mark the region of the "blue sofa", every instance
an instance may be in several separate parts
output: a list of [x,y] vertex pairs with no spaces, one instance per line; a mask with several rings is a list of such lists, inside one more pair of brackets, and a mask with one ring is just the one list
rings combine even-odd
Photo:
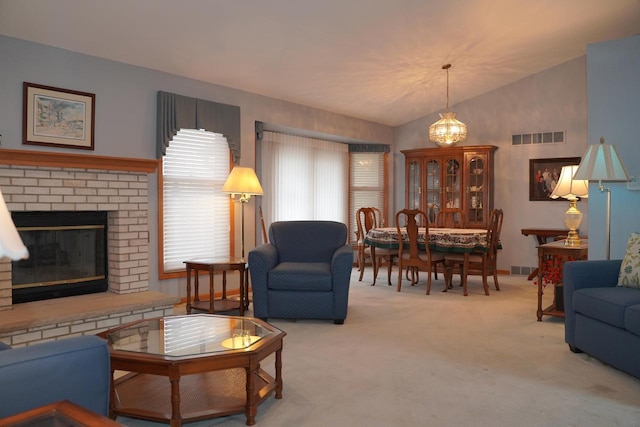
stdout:
[[347,316],[348,294],[354,256],[352,247],[346,244],[347,238],[347,227],[343,223],[331,221],[281,221],[272,223],[269,229],[269,243],[258,246],[248,253],[248,261],[252,287],[254,316],[265,320],[269,318],[304,319],[333,319],[335,324],[342,324]]
[[108,417],[111,373],[109,352],[106,341],[96,336],[81,336],[16,348],[0,344],[0,419],[31,409],[66,399],[93,412]]
[[622,260],[590,260],[564,263],[563,282],[565,317],[565,340],[573,352],[584,352],[618,369],[636,377],[640,378],[640,289],[616,286]]

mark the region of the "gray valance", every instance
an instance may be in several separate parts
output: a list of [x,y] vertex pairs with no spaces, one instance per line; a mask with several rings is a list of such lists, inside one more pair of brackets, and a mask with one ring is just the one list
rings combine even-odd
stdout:
[[349,152],[360,152],[383,153],[390,153],[390,146],[386,144],[349,144]]
[[201,129],[222,134],[226,137],[229,147],[232,152],[234,164],[239,164],[241,151],[240,128],[240,107],[208,101],[165,92],[158,91],[157,98],[157,157],[159,158],[166,154],[166,150],[170,142],[180,129]]

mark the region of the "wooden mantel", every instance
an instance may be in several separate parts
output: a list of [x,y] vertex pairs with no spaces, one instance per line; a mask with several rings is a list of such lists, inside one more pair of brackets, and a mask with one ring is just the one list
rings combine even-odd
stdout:
[[0,149],[0,164],[26,166],[37,166],[70,168],[93,169],[116,171],[121,171],[155,173],[159,164],[158,160],[118,157],[98,156],[82,154],[70,154],[64,153],[24,150]]

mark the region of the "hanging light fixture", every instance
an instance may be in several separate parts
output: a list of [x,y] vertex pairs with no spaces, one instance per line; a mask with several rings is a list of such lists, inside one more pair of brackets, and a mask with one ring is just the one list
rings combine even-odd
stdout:
[[429,126],[429,139],[442,147],[454,146],[456,143],[465,141],[467,136],[467,129],[466,125],[455,118],[456,113],[449,111],[449,68],[451,68],[451,64],[446,64],[441,67],[447,72],[447,94],[446,109],[444,113],[439,114],[441,119]]

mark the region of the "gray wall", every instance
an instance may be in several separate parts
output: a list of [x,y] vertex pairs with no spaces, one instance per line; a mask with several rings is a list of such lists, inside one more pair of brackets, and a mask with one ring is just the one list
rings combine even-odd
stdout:
[[[503,247],[498,259],[499,269],[510,271],[511,266],[524,267],[537,267],[536,241],[532,236],[526,237],[521,234],[521,228],[564,228],[563,215],[568,207],[568,202],[540,201],[529,201],[529,159],[543,158],[582,157],[587,145],[586,60],[583,56],[462,103],[449,107],[468,127],[468,140],[461,145],[480,145],[489,144],[498,146],[495,156],[495,182],[494,207],[504,209],[504,221],[501,239]],[[395,156],[396,208],[401,208],[404,203],[404,157],[398,150],[421,147],[437,147],[428,140],[427,127],[439,118],[436,113],[396,128]],[[511,135],[538,131],[566,131],[566,143],[511,146]],[[587,200],[578,202],[578,207],[585,216],[581,229],[581,233],[587,233]]]
[[[640,176],[640,35],[628,38],[594,44],[587,47],[587,64],[589,111],[588,131],[590,144],[599,143],[599,139],[602,135],[607,142],[615,145],[630,176]],[[607,187],[611,188],[611,259],[619,259],[624,256],[627,240],[631,232],[640,231],[640,191],[629,191],[624,183],[606,183]],[[596,182],[590,184],[589,195],[589,226],[590,230],[589,259],[605,259],[606,223],[606,196],[598,190]]]
[[[3,148],[62,152],[80,154],[152,159],[155,155],[156,94],[159,90],[240,106],[242,151],[241,165],[255,167],[255,147],[254,122],[258,121],[345,137],[350,139],[393,145],[393,128],[378,124],[232,89],[143,68],[137,67],[11,38],[0,36],[0,130]],[[23,81],[96,94],[95,151],[87,151],[22,145],[22,85]],[[157,225],[157,176],[152,174],[149,185],[150,220],[150,289],[176,295],[185,295],[184,279],[158,281],[158,252]],[[254,223],[248,219],[246,226],[246,249],[254,246],[256,232]],[[236,210],[236,253],[240,254],[240,209]],[[248,218],[255,216],[256,201],[247,206],[246,214]]]

